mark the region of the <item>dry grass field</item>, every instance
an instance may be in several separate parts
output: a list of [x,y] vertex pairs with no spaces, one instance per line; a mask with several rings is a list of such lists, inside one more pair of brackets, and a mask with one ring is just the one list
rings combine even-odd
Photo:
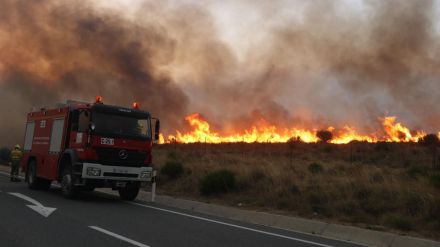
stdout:
[[[167,164],[180,164],[184,167],[181,174],[178,169],[174,174],[164,171],[159,173],[158,182],[159,193],[197,200],[278,213],[313,218],[325,221],[354,225],[370,229],[390,231],[436,239],[440,239],[440,170],[436,166],[438,159],[433,159],[433,150],[416,143],[381,143],[371,144],[358,142],[344,145],[339,145],[320,143],[309,144],[301,143],[279,144],[247,144],[243,143],[227,144],[168,144],[155,146],[153,155],[156,168],[160,170]],[[232,172],[235,180],[222,192],[207,194],[201,193],[200,186],[202,180],[208,173],[224,169]]]

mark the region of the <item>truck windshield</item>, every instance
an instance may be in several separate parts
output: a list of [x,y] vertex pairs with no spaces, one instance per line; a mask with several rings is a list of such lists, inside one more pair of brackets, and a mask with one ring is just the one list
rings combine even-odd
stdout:
[[149,117],[141,118],[123,115],[115,115],[104,113],[94,112],[92,116],[92,120],[95,125],[95,133],[107,135],[112,136],[132,138],[141,139],[151,139],[151,122]]

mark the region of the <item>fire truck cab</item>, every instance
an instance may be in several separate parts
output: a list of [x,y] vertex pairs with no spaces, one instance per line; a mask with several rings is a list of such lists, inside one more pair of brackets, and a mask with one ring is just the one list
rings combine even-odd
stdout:
[[102,97],[97,97],[96,103],[85,103],[70,101],[52,109],[44,109],[28,113],[26,125],[23,149],[22,169],[26,174],[26,180],[30,189],[48,189],[53,181],[58,181],[61,185],[63,195],[68,198],[74,198],[79,191],[91,191],[99,187],[108,187],[118,191],[122,200],[134,200],[137,196],[142,182],[151,181],[153,172],[151,151],[153,140],[158,140],[160,123],[156,118],[154,138],[152,131],[152,118],[150,113],[139,109],[139,104],[134,103],[132,108],[108,105],[102,103]]

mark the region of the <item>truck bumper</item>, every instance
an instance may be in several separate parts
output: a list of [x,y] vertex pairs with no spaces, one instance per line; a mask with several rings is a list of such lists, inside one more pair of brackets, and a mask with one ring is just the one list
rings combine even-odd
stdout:
[[95,163],[83,163],[81,177],[87,179],[117,180],[120,181],[135,181],[146,182],[151,181],[153,171],[152,167],[131,167],[113,166],[103,165]]

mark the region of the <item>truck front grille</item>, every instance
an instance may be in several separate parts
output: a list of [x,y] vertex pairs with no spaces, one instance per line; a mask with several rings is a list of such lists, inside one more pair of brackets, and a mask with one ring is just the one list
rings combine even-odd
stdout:
[[[98,156],[99,162],[104,165],[118,166],[135,167],[140,167],[143,165],[147,155],[147,151],[125,150],[126,149],[108,148],[98,148],[96,151]],[[121,151],[125,153],[124,155],[120,155]]]

